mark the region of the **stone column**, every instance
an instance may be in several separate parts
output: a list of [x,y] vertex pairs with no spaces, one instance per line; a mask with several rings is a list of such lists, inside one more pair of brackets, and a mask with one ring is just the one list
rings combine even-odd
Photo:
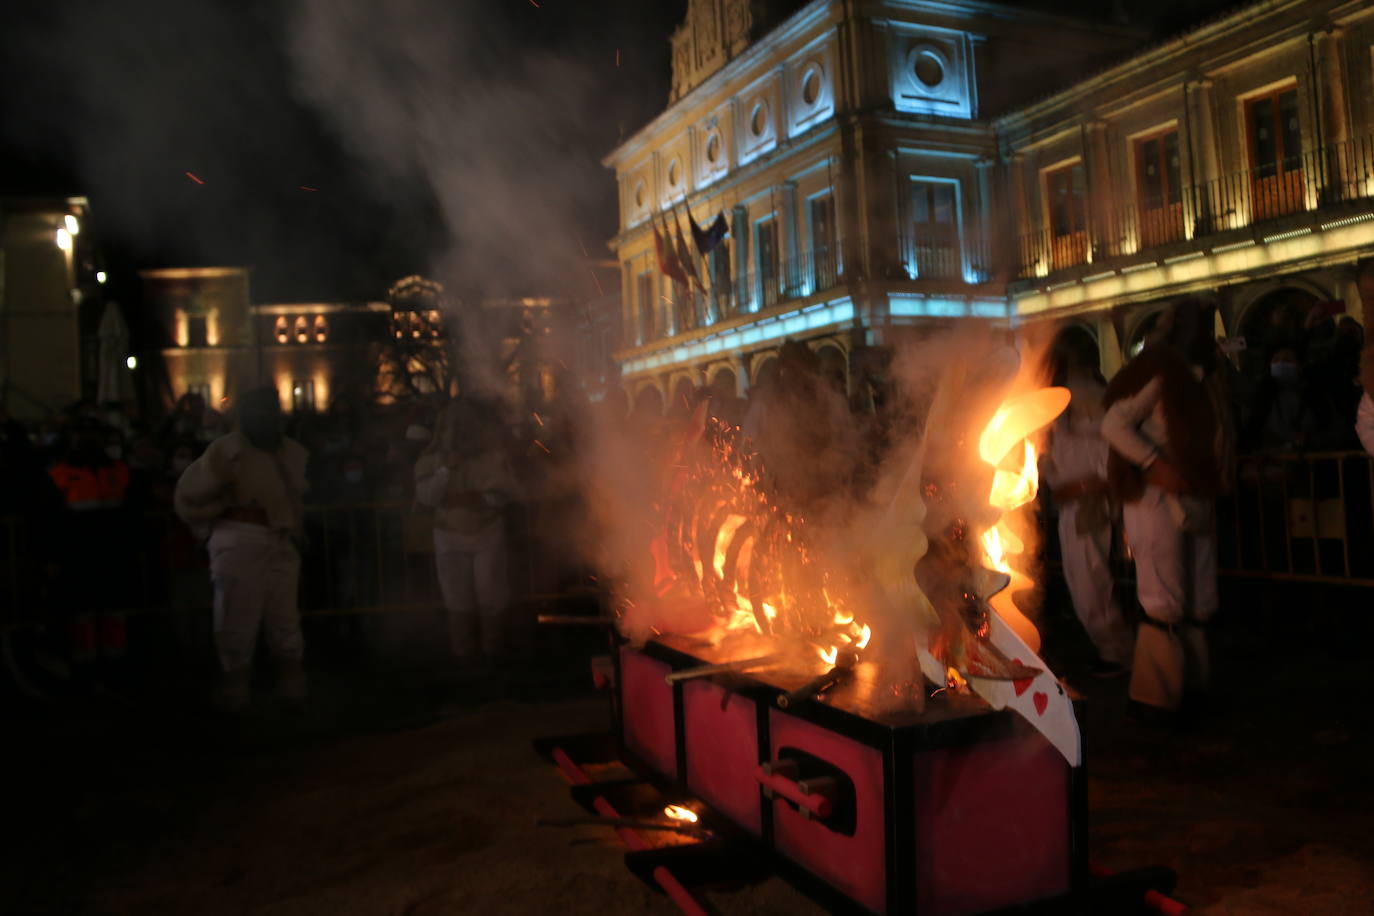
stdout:
[[1126,233],[1123,208],[1116,205],[1116,196],[1113,187],[1107,124],[1099,119],[1084,122],[1081,139],[1087,197],[1086,214],[1093,260],[1098,261],[1120,253]]
[[783,267],[783,274],[787,292],[790,297],[796,297],[800,292],[800,287],[804,274],[801,261],[801,247],[799,243],[801,232],[798,208],[798,190],[796,181],[789,180],[782,183],[782,209],[783,237],[782,241],[785,246],[785,263]]
[[1317,64],[1317,95],[1321,106],[1322,140],[1325,146],[1324,154],[1321,158],[1325,172],[1319,179],[1321,199],[1323,203],[1335,202],[1358,193],[1360,189],[1354,186],[1357,177],[1353,169],[1348,149],[1349,127],[1344,66],[1345,31],[1337,26],[1315,33],[1315,53]]
[[984,156],[975,161],[975,198],[969,209],[973,216],[973,224],[962,227],[966,246],[964,257],[967,276],[977,283],[991,282],[994,247],[999,248],[1004,246],[995,246],[992,236],[994,225],[990,208],[993,191],[993,170],[995,159]]
[[737,205],[733,208],[731,233],[734,243],[733,247],[735,284],[734,297],[737,313],[743,314],[755,311],[753,295],[748,286],[749,240],[749,220],[747,208],[741,205]]
[[1208,79],[1196,79],[1185,84],[1184,90],[1187,95],[1185,133],[1180,136],[1192,173],[1187,177],[1188,191],[1185,195],[1185,206],[1190,209],[1194,226],[1193,237],[1209,234],[1219,228],[1216,224],[1226,208],[1218,204],[1230,195],[1224,194],[1219,169],[1220,157],[1216,120],[1214,83]]

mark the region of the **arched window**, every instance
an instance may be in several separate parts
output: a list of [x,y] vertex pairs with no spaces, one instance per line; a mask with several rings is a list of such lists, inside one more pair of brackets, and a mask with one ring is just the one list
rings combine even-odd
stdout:
[[289,341],[289,323],[286,316],[279,316],[276,320],[274,326],[274,334],[275,338],[279,344],[287,344]]
[[429,332],[430,336],[436,338],[440,336],[442,329],[442,316],[440,310],[430,310],[427,314]]
[[314,320],[314,336],[317,343],[325,343],[328,336],[328,324],[324,315],[317,315]]
[[308,342],[309,338],[309,324],[306,316],[298,316],[295,322],[294,329],[294,335],[297,342],[303,344]]

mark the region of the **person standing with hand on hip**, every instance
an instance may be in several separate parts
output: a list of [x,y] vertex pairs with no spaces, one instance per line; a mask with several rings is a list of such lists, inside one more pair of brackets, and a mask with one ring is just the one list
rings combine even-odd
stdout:
[[1106,390],[1102,433],[1111,448],[1107,475],[1114,494],[1122,503],[1125,532],[1136,565],[1138,598],[1145,615],[1137,635],[1129,694],[1133,716],[1158,721],[1175,719],[1186,694],[1202,694],[1208,688],[1210,661],[1204,626],[1218,608],[1215,502],[1222,489],[1229,438],[1223,401],[1205,381],[1217,364],[1212,309],[1189,299],[1167,309],[1145,349],[1116,375]]
[[227,710],[243,709],[250,699],[254,651],[260,626],[276,665],[279,691],[289,700],[303,701],[306,689],[303,661],[304,644],[297,601],[300,569],[299,541],[303,531],[303,502],[307,449],[283,434],[284,422],[276,390],[265,386],[245,393],[239,400],[237,430],[216,440],[179,477],[174,496],[175,512],[195,530],[207,533],[214,598],[214,639],[221,670],[221,683],[215,694],[216,705]]

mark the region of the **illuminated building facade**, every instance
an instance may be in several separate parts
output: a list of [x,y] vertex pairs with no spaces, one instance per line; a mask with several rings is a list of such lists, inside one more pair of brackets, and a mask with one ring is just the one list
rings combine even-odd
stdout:
[[[1140,34],[1019,9],[959,0],[816,1],[767,14],[768,5],[734,0],[689,0],[686,20],[673,37],[673,86],[670,107],[606,158],[618,181],[621,229],[611,243],[621,267],[623,347],[616,355],[630,395],[668,400],[700,383],[745,392],[785,338],[804,340],[825,359],[849,363],[860,346],[888,342],[904,328],[957,319],[1012,321],[1069,319],[1094,338],[1110,374],[1166,301],[1199,292],[1220,300],[1224,333],[1241,334],[1257,301],[1318,303],[1345,298],[1349,263],[1374,244],[1374,122],[1374,8],[1359,2],[1265,2],[1204,24],[1171,41],[1148,47]],[[708,261],[692,258],[701,282],[683,288],[660,275],[653,230],[686,225],[689,212],[702,227],[724,212],[730,236]]]
[[164,408],[189,391],[203,395],[209,406],[227,406],[239,392],[266,383],[276,387],[284,409],[292,412],[322,410],[341,392],[366,399],[372,395],[380,343],[387,337],[392,309],[386,302],[250,304],[250,270],[242,267],[203,267],[143,270],[144,302],[164,335],[157,352],[164,375],[158,387]]
[[[250,304],[250,270],[243,267],[205,267],[143,270],[144,302],[163,336],[154,353],[145,354],[150,373],[161,373],[156,398],[165,409],[186,392],[199,393],[210,406],[227,407],[241,391],[260,385],[275,386],[284,409],[291,413],[323,411],[339,399],[382,406],[461,388],[464,366],[455,361],[453,309],[468,306],[444,300],[442,287],[421,277],[406,277],[393,286],[386,302]],[[460,323],[467,333],[482,334],[482,340],[466,342],[468,357],[477,352],[505,374],[510,403],[544,402],[555,388],[555,371],[571,354],[594,397],[613,374],[610,352],[619,300],[613,294],[585,301],[547,298],[490,299],[477,304],[478,316]],[[546,345],[544,339],[576,340],[574,354]]]
[[85,197],[0,198],[0,401],[11,416],[34,421],[62,410],[82,396],[94,394],[99,354],[98,327],[105,303],[102,288],[105,279],[87,227],[91,209]]
[[[1006,107],[1008,85],[1021,93],[1049,87],[1035,65],[1054,46],[1057,65],[1089,67],[1139,42],[1138,36],[1052,16],[975,2],[910,0],[856,3],[821,0],[780,10],[742,0],[690,0],[686,20],[673,38],[674,85],[670,107],[606,158],[619,186],[621,230],[611,243],[621,264],[624,340],[618,359],[631,396],[670,399],[697,383],[745,392],[785,337],[806,340],[826,361],[847,363],[856,347],[886,343],[900,328],[953,317],[1007,319],[1007,278],[999,276],[992,229],[1003,218],[998,197],[999,138],[982,112]],[[730,236],[706,264],[695,258],[705,292],[676,287],[661,275],[655,257],[654,225],[690,213],[703,227],[724,212]]]
[[1286,318],[1345,309],[1359,320],[1350,264],[1374,249],[1374,8],[1365,2],[1289,2],[1261,3],[1233,12],[997,119],[1010,193],[1006,209],[1017,216],[1016,271],[1008,290],[1015,312],[1024,319],[1063,318],[1094,336],[1108,374],[1137,350],[1160,308],[1180,296],[1199,295],[1220,305],[1218,333],[1250,342],[1241,362],[1267,361],[1266,340],[1281,332]]

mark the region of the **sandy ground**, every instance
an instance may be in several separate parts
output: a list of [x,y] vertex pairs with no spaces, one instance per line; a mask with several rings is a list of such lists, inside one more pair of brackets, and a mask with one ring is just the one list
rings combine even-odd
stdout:
[[[244,722],[226,723],[143,687],[40,707],[13,708],[9,759],[19,764],[7,792],[9,853],[0,867],[0,907],[13,913],[222,914],[671,913],[674,908],[622,866],[623,847],[603,827],[535,828],[535,817],[577,815],[560,774],[531,751],[532,738],[605,728],[605,702],[579,691],[582,661],[570,650],[561,674],[531,680],[525,670],[507,670],[473,684],[361,672],[338,666],[315,672],[315,698],[305,716],[291,716],[268,701]],[[1121,717],[1125,683],[1085,681],[1093,859],[1108,868],[1166,864],[1181,876],[1177,895],[1203,914],[1369,913],[1374,910],[1374,793],[1369,784],[1371,741],[1364,629],[1294,619],[1265,598],[1248,619],[1231,619],[1215,633],[1218,666],[1216,706],[1203,726],[1178,735],[1127,724]],[[725,914],[822,912],[779,879],[711,895]]]

